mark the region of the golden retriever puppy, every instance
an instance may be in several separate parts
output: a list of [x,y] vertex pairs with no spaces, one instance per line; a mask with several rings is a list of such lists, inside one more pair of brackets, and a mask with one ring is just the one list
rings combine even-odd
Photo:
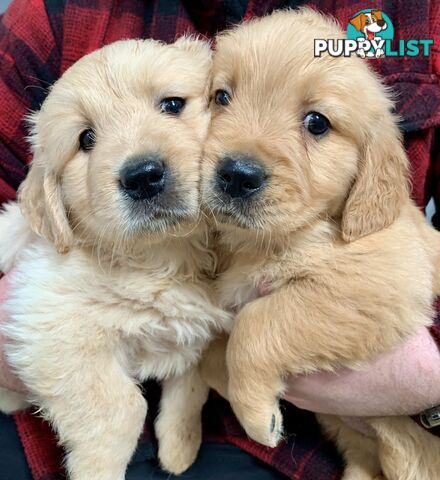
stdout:
[[[201,352],[214,333],[229,327],[230,316],[212,303],[208,274],[216,259],[207,242],[207,229],[200,219],[199,189],[201,150],[210,119],[207,103],[207,83],[212,61],[208,43],[184,37],[171,46],[152,41],[133,40],[118,42],[80,59],[54,85],[40,111],[32,116],[33,131],[31,139],[34,155],[31,170],[19,193],[24,219],[16,205],[10,205],[0,217],[0,253],[2,271],[12,268],[10,298],[6,306],[11,322],[3,329],[9,340],[6,349],[9,361],[30,392],[26,400],[3,389],[0,393],[0,406],[9,411],[23,406],[25,400],[37,405],[55,428],[67,452],[67,467],[71,480],[122,480],[144,423],[147,407],[138,383],[148,378],[163,380],[163,394],[156,429],[162,466],[176,474],[186,469],[195,458],[201,438],[200,413],[208,392],[199,376],[197,364]],[[29,238],[29,226],[38,235]]]
[[[203,203],[214,216],[223,252],[218,287],[221,306],[237,313],[227,350],[228,392],[234,411],[250,437],[268,446],[275,446],[282,438],[282,418],[278,405],[285,375],[355,366],[395,347],[419,328],[432,322],[432,301],[439,289],[435,277],[440,243],[437,233],[425,224],[423,216],[409,198],[407,183],[408,164],[388,94],[365,62],[358,58],[313,57],[313,47],[315,38],[343,38],[343,33],[334,22],[312,10],[282,11],[241,25],[219,36],[214,61],[212,87],[212,124],[206,144],[202,172]],[[322,423],[344,453],[347,464],[344,480],[371,480],[382,472],[391,480],[432,479],[440,476],[440,440],[427,433],[407,417],[367,419],[376,433],[373,439],[349,428],[337,417],[322,416]],[[208,375],[221,366],[222,343],[218,340],[213,347],[213,357],[207,359],[202,370]],[[222,392],[226,392],[221,373],[212,383]]]

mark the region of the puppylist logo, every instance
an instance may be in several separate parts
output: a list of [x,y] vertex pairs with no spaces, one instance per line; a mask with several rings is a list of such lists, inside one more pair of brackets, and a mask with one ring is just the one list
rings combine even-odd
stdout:
[[334,57],[357,55],[363,58],[402,57],[407,56],[412,57],[421,55],[424,56],[429,56],[431,47],[434,43],[433,39],[399,39],[395,48],[393,48],[394,28],[391,20],[385,12],[377,9],[365,9],[356,13],[350,20],[347,27],[347,39],[315,39],[314,46],[314,53],[315,57],[320,57],[325,52]]

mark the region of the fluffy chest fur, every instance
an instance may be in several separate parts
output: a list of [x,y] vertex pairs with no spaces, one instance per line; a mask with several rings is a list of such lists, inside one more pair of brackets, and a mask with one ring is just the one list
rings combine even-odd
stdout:
[[[220,247],[221,269],[216,286],[220,300],[220,304],[225,308],[237,311],[246,304],[257,298],[268,294],[288,283],[295,278],[306,274],[315,265],[320,262],[327,262],[330,254],[331,240],[334,233],[332,228],[326,221],[316,226],[314,230],[289,236],[276,243],[270,238],[262,238],[257,241],[251,232],[237,231],[227,228],[220,235]],[[319,259],[315,253],[320,252]]]
[[[349,306],[355,319],[360,308],[365,311],[373,329],[380,324],[388,324],[390,329],[399,332],[397,337],[390,336],[394,345],[402,335],[406,336],[422,325],[429,325],[432,321],[432,307],[434,283],[433,268],[437,254],[435,248],[436,240],[413,205],[407,207],[403,216],[387,229],[353,243],[342,242],[335,227],[331,222],[323,221],[304,232],[297,232],[277,244],[261,242],[259,248],[241,232],[239,236],[227,231],[222,237],[223,256],[227,258],[217,283],[221,304],[225,308],[238,313],[245,305],[259,297],[278,292],[288,286],[308,284],[310,289],[319,292],[322,305],[316,305],[316,309],[327,309],[331,306]],[[387,350],[391,345],[374,345],[380,351]]]
[[108,349],[109,340],[120,363],[129,375],[141,380],[151,377],[162,379],[174,374],[181,374],[197,361],[201,352],[215,332],[229,329],[230,317],[213,304],[208,278],[202,272],[210,262],[211,252],[194,244],[153,246],[145,256],[113,262],[111,269],[105,259],[99,262],[92,258],[88,252],[75,250],[65,256],[58,255],[50,244],[39,239],[21,255],[11,281],[12,295],[7,307],[12,319],[6,333],[12,341],[12,362],[18,370],[29,371],[31,358],[42,353],[50,364],[51,351],[55,357],[66,347],[66,356],[82,349],[98,348],[102,339]]

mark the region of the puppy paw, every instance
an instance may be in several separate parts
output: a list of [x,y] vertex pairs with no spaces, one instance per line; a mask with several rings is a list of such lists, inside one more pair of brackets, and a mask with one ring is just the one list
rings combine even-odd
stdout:
[[361,58],[365,58],[366,56],[366,54],[364,50],[363,49],[359,49],[357,52],[357,55]]
[[178,475],[187,470],[192,465],[196,458],[201,442],[201,426],[200,422],[183,422],[174,425],[166,430],[156,427],[156,432],[159,444],[159,457],[160,463],[163,469],[173,474]]
[[272,448],[276,447],[282,438],[283,428],[283,420],[281,412],[277,404],[273,408],[265,412],[248,410],[245,414],[238,415],[239,420],[249,437],[261,444]]
[[377,49],[375,54],[376,58],[380,58],[385,56],[385,53],[383,49]]

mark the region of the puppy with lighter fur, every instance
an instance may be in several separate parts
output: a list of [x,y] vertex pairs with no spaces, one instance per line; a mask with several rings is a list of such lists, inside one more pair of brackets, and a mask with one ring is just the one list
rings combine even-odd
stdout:
[[[216,340],[203,362],[203,374],[211,384],[230,399],[234,411],[250,437],[272,448],[282,439],[282,417],[277,403],[284,389],[283,380],[289,374],[299,374],[342,367],[354,368],[383,352],[390,351],[419,328],[433,323],[432,301],[439,292],[438,276],[439,235],[426,222],[408,195],[408,164],[389,95],[365,62],[359,58],[313,57],[314,38],[343,38],[343,33],[334,21],[308,9],[275,13],[243,24],[219,36],[213,65],[211,130],[206,143],[202,172],[203,203],[215,219],[222,255],[218,285],[221,305],[237,314],[227,348],[228,385],[226,372],[219,374],[226,341]],[[375,432],[372,438],[350,428],[337,417],[322,415],[319,421],[337,444],[347,461],[344,480],[371,480],[383,474],[390,480],[430,480],[440,475],[440,442],[407,417],[373,418],[365,419]],[[360,110],[358,92],[362,90],[363,106]]]
[[197,39],[183,38],[168,46],[154,41],[131,40],[118,42],[86,56],[71,67],[51,89],[40,111],[31,116],[33,159],[29,174],[18,193],[24,217],[16,204],[8,205],[0,216],[0,268],[5,272],[13,268],[10,278],[10,297],[5,307],[11,319],[3,330],[9,341],[5,348],[10,363],[30,392],[26,397],[1,389],[0,406],[6,412],[34,403],[54,426],[67,453],[67,467],[71,480],[122,480],[144,423],[148,406],[137,383],[149,378],[163,379],[163,390],[156,430],[161,464],[172,473],[180,473],[193,462],[201,442],[201,411],[208,390],[200,378],[197,365],[202,350],[215,333],[229,327],[231,317],[212,303],[208,273],[214,269],[215,256],[209,246],[207,228],[200,216],[199,199],[200,158],[210,118],[207,106],[207,82],[212,62],[210,45]]

